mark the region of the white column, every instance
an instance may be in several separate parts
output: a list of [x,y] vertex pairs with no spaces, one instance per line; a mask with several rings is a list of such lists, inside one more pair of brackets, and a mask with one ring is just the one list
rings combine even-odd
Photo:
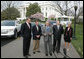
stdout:
[[21,14],[22,12],[22,19],[23,17],[23,8]]
[[25,19],[26,17],[26,5],[25,7]]
[[24,7],[22,10],[22,18],[24,18]]
[[23,18],[25,18],[25,7],[23,7]]

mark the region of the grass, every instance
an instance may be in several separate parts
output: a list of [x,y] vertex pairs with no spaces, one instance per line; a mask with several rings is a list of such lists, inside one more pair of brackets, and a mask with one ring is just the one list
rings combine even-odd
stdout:
[[[83,57],[83,24],[76,24],[76,40],[73,39],[72,41],[72,45],[73,45],[80,56],[81,57]],[[72,24],[73,30],[74,28],[74,24]]]

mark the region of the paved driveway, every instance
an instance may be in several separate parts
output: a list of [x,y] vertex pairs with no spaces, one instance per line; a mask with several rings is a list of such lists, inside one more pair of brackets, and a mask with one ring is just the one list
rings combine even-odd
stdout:
[[[11,41],[1,46],[1,58],[24,58],[22,52],[23,54],[22,50],[23,52],[22,48],[23,50],[22,45],[23,47],[23,41],[22,37],[19,37],[19,38]],[[40,42],[40,51],[42,52],[34,54],[33,55],[33,50],[32,52],[33,48],[33,40],[31,39],[30,53],[32,55],[28,58],[57,58],[55,57],[59,58],[63,58],[64,57],[63,53],[64,43],[63,37],[62,35],[61,44],[61,53],[57,54],[56,51],[54,56],[54,53],[51,57],[50,55],[46,56],[45,56],[44,52],[45,52],[44,48],[44,44],[43,37],[41,37]],[[71,43],[70,46],[71,48],[69,52],[67,52],[67,55],[72,58],[80,58],[80,57],[72,45]],[[4,41],[6,42],[5,39]]]

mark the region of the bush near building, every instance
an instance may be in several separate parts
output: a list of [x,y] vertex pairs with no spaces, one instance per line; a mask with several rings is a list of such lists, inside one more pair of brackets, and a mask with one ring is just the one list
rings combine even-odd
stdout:
[[27,6],[27,11],[26,16],[30,16],[37,13],[37,12],[41,13],[41,9],[39,5],[37,4],[39,3],[32,3],[34,4],[30,4],[28,8]]
[[11,8],[7,8],[1,12],[1,20],[8,20],[6,19],[11,20],[16,20],[17,17],[20,17],[20,12],[14,7],[9,7]]

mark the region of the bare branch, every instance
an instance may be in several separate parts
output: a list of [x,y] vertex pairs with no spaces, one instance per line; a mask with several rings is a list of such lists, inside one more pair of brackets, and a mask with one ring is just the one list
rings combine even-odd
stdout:
[[16,7],[20,4],[22,3],[19,3],[23,1],[1,1],[1,11],[7,8],[14,7]]

